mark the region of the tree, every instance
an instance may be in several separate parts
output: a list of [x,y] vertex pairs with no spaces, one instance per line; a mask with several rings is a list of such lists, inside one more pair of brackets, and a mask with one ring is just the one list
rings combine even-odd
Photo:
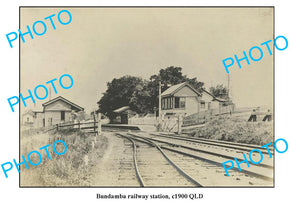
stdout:
[[204,83],[202,82],[197,81],[197,78],[193,78],[191,79],[187,77],[188,76],[182,74],[182,67],[177,67],[171,66],[160,70],[158,75],[153,75],[150,77],[150,81],[148,84],[148,89],[150,93],[151,97],[151,100],[153,107],[158,107],[158,98],[159,92],[158,90],[159,80],[161,80],[162,90],[162,92],[169,88],[171,84],[172,85],[181,84],[179,83],[187,82],[201,93],[204,85]]
[[189,84],[199,91],[201,94],[202,92],[202,90],[204,86],[204,83],[202,82],[200,82],[196,79],[198,78],[191,78],[193,79],[186,78],[186,80],[188,83]]
[[115,114],[112,112],[116,109],[124,106],[128,106],[134,111],[139,113],[143,112],[149,103],[149,99],[150,97],[149,93],[145,89],[145,85],[147,85],[147,81],[143,80],[142,78],[131,76],[124,76],[118,79],[114,78],[112,81],[107,83],[107,89],[105,93],[103,93],[103,97],[98,101],[100,112],[107,116],[111,119],[115,117]]
[[135,91],[134,91],[130,100],[131,105],[135,106],[135,107],[139,113],[148,113],[153,111],[152,108],[151,98],[150,93],[147,87],[148,82],[146,81],[144,81],[144,85],[139,85],[137,86]]
[[161,81],[162,87],[162,91],[166,90],[169,86],[170,85],[174,85],[179,84],[185,82],[187,82],[196,89],[200,92],[205,83],[197,81],[197,78],[193,78],[191,79],[187,77],[188,76],[182,74],[182,69],[181,67],[177,67],[171,66],[160,70],[158,75],[153,75],[150,77],[150,81],[154,83],[151,84],[155,84],[158,85],[159,78]]
[[212,94],[216,97],[217,97],[228,100],[229,98],[228,93],[228,89],[224,86],[222,85],[224,84],[220,84],[220,85],[215,86],[217,87],[210,87],[210,89],[209,89]]

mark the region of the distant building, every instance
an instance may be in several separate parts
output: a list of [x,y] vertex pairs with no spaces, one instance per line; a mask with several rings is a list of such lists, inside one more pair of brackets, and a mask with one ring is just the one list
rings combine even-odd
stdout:
[[135,115],[136,113],[131,110],[129,106],[123,106],[123,107],[116,109],[113,111],[116,115],[116,118],[111,122],[114,123],[128,124],[129,117]]
[[34,112],[31,110],[29,110],[23,114],[22,117],[22,123],[23,125],[32,126],[34,121]]
[[162,114],[165,115],[180,114],[189,115],[203,111],[207,111],[211,110],[211,112],[214,110],[220,112],[226,100],[218,98],[214,96],[210,93],[203,89],[201,93],[194,88],[186,82],[185,82],[170,87],[161,94],[162,104]]
[[43,109],[41,110],[33,110],[33,119],[34,127],[36,128],[45,127],[49,127],[57,124],[66,122],[73,121],[75,118],[74,114],[80,112],[81,112],[85,109],[60,96],[58,97],[53,99],[43,104],[42,103]]

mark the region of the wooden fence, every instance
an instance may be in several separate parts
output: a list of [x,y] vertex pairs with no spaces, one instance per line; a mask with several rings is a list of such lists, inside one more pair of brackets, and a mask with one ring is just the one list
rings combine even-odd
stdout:
[[228,106],[225,106],[218,109],[211,109],[192,114],[183,118],[183,127],[188,126],[190,126],[200,124],[204,124],[207,120],[209,118],[213,116],[216,116],[221,115],[235,113],[233,104]]
[[97,121],[87,122],[82,122],[78,121],[78,123],[65,123],[57,124],[52,127],[45,132],[56,130],[70,129],[85,130],[91,129],[94,130],[89,132],[93,133],[96,133],[98,129],[98,123]]

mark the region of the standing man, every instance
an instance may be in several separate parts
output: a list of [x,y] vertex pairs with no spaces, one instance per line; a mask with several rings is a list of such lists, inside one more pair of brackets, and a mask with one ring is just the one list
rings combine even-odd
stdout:
[[253,111],[251,114],[250,119],[249,117],[248,122],[251,122],[253,119],[253,122],[256,122],[257,118],[256,111],[254,108]]

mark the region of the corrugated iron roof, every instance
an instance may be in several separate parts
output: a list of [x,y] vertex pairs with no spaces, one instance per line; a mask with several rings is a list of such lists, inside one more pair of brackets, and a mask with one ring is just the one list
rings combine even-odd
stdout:
[[161,94],[162,98],[164,96],[172,95],[174,94],[179,90],[185,86],[187,86],[191,89],[197,94],[200,96],[201,96],[200,92],[199,92],[194,88],[186,82],[181,83],[176,85],[174,85],[170,87]]
[[128,106],[124,106],[120,108],[114,110],[113,112],[118,113],[124,112],[125,111],[131,108]]
[[50,104],[59,100],[63,101],[64,102],[65,102],[70,105],[78,111],[82,111],[85,109],[72,102],[66,99],[61,96],[59,96],[42,104],[43,108],[44,107]]
[[171,95],[173,93],[181,87],[185,85],[187,83],[184,82],[176,85],[174,85],[170,87],[161,94],[163,96]]

